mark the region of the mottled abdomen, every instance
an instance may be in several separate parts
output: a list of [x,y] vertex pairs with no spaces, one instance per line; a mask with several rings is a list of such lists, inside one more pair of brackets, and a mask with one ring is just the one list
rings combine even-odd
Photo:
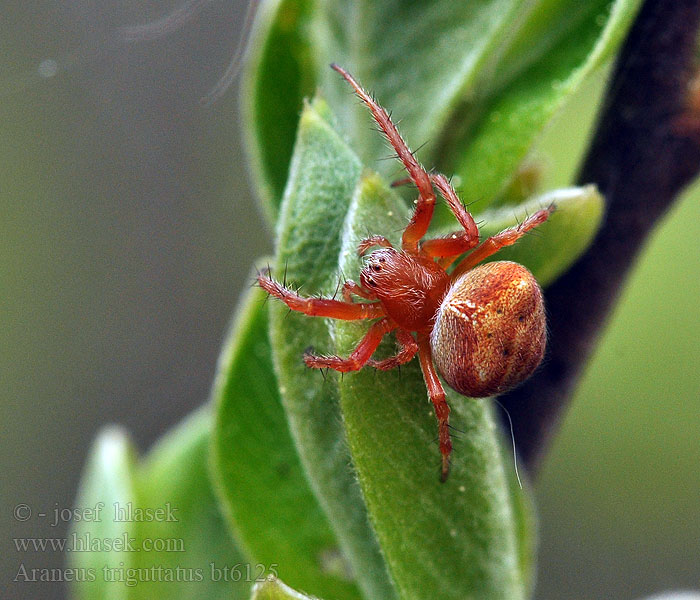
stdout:
[[546,344],[546,323],[541,289],[531,273],[523,266],[512,262],[502,261],[487,263],[476,267],[457,279],[442,301],[431,337],[431,346],[436,367],[449,385],[458,392],[470,397],[482,397],[494,395],[513,387],[527,378],[541,362]]

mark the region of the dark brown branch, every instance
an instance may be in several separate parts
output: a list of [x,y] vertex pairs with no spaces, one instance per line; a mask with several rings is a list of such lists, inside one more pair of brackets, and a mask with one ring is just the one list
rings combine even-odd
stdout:
[[561,278],[546,291],[550,333],[548,354],[544,365],[529,381],[499,399],[512,416],[519,453],[530,468],[534,468],[569,399],[583,367],[592,352],[601,329],[647,236],[681,191],[700,170],[700,138],[697,117],[688,114],[688,83],[692,74],[700,9],[699,0],[646,0],[621,52],[609,87],[603,112],[592,146],[579,176],[580,183],[596,183],[606,198],[607,210],[605,221],[589,251]]

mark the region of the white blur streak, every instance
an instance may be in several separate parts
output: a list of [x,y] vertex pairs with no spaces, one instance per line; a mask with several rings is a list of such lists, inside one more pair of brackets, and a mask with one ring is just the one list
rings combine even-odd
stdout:
[[168,35],[180,29],[185,25],[204,7],[212,0],[189,0],[164,17],[141,25],[133,25],[121,27],[117,29],[117,37],[125,42],[135,42],[155,40]]
[[523,489],[522,482],[519,473],[517,459],[517,452],[514,434],[513,422],[509,413],[505,406],[494,397],[494,401],[502,408],[506,415],[509,423],[511,439],[512,441],[512,451],[513,455],[514,469],[518,485],[520,489]]
[[[112,31],[107,39],[99,43],[88,43],[58,57],[45,58],[39,62],[36,69],[18,76],[0,81],[0,97],[17,94],[38,83],[88,64],[102,56],[105,48],[160,39],[177,31],[189,23],[205,6],[213,0],[188,0],[168,14],[149,23],[119,27]],[[202,105],[211,105],[220,98],[233,83],[240,71],[249,43],[251,29],[259,0],[250,0],[245,13],[241,35],[233,55],[223,75],[215,85],[201,100]]]
[[258,0],[250,0],[245,15],[242,30],[238,44],[226,70],[220,79],[214,86],[200,101],[203,106],[210,106],[220,99],[231,86],[240,72],[244,58],[247,54],[248,49],[251,37],[252,24],[255,16],[258,4]]

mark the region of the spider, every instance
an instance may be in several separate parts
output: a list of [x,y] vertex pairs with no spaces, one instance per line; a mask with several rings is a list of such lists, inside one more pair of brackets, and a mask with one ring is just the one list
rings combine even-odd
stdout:
[[[528,231],[547,220],[554,209],[553,205],[538,211],[515,227],[506,229],[480,243],[477,225],[444,175],[426,171],[418,162],[402,138],[387,112],[340,66],[333,64],[332,68],[346,80],[369,110],[406,169],[409,178],[396,183],[412,182],[419,191],[414,212],[402,235],[401,249],[395,249],[386,237],[375,234],[359,242],[358,255],[365,255],[371,248],[378,247],[367,258],[358,283],[348,279],[342,287],[342,300],[304,297],[263,273],[258,276],[258,285],[291,308],[307,315],[345,320],[374,320],[365,335],[348,357],[314,355],[307,350],[303,358],[308,367],[319,369],[328,368],[344,373],[358,370],[367,365],[382,370],[394,369],[418,356],[429,398],[432,402],[437,420],[441,463],[440,479],[444,482],[448,478],[452,445],[449,429],[449,408],[438,372],[450,387],[468,397],[484,397],[496,395],[524,381],[542,361],[546,340],[546,323],[541,289],[532,274],[522,265],[507,261],[478,264],[505,246],[513,244]],[[444,198],[462,229],[448,236],[420,241],[426,234],[432,218],[436,199],[435,189]],[[400,347],[396,355],[382,360],[371,358],[383,337],[393,331]],[[457,258],[469,251],[467,255],[450,270]],[[353,296],[361,298],[366,302],[354,302]]]

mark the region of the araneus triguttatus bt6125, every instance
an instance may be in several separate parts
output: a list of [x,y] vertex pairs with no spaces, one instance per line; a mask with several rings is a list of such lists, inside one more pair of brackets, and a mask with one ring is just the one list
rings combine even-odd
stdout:
[[[258,275],[259,286],[294,310],[310,315],[346,320],[376,319],[349,357],[304,355],[306,366],[313,368],[329,368],[341,372],[356,371],[367,365],[383,370],[393,369],[409,361],[418,354],[429,397],[434,406],[439,430],[439,444],[442,457],[441,480],[447,480],[452,447],[448,424],[449,410],[438,374],[455,390],[469,397],[485,397],[501,393],[526,379],[540,363],[545,349],[546,331],[542,292],[532,274],[522,265],[506,261],[478,264],[504,246],[511,245],[528,231],[545,221],[554,210],[553,205],[538,211],[515,227],[507,229],[479,243],[478,227],[445,176],[428,172],[417,162],[385,110],[341,67],[332,65],[349,83],[368,108],[402,162],[419,193],[414,212],[402,235],[401,249],[395,249],[386,237],[374,235],[359,242],[358,253],[363,256],[371,247],[380,247],[368,256],[360,275],[360,284],[347,280],[342,287],[343,300],[303,297],[265,274]],[[436,199],[435,188],[445,200],[463,229],[448,236],[420,241],[426,234],[432,218]],[[395,356],[381,360],[371,359],[384,335],[393,331],[401,348]],[[458,257],[469,251],[468,255],[448,271]],[[368,302],[354,302],[353,295]]]

